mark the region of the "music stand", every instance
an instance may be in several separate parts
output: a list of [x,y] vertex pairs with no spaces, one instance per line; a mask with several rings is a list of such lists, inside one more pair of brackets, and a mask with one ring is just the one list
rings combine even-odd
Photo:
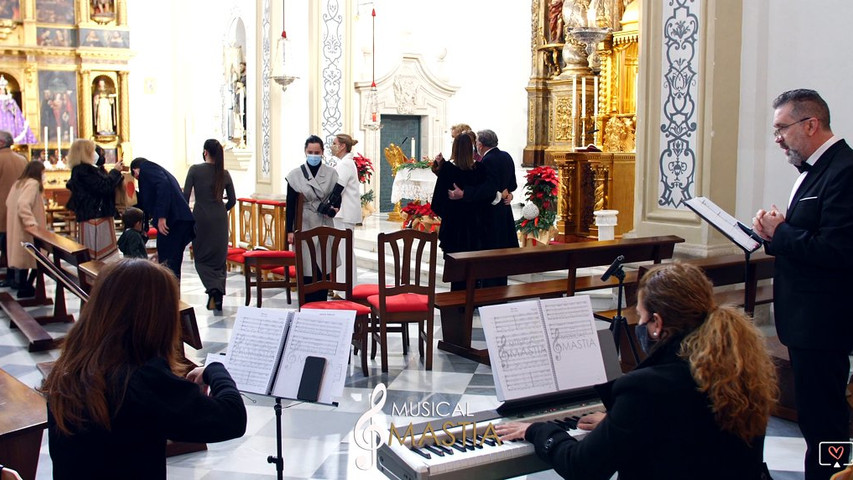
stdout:
[[605,273],[601,277],[601,281],[607,281],[611,275],[618,279],[617,296],[617,309],[616,314],[611,320],[610,328],[612,332],[616,350],[617,356],[620,354],[621,336],[623,331],[627,339],[635,364],[639,364],[640,360],[636,344],[629,332],[627,320],[622,314],[622,302],[624,286],[625,273],[622,264],[625,256],[619,255],[613,262]]
[[698,215],[744,251],[745,260],[744,271],[744,309],[748,310],[751,296],[750,287],[750,254],[759,249],[763,244],[763,239],[751,229],[723,210],[713,202],[705,197],[696,197],[685,202],[686,205]]

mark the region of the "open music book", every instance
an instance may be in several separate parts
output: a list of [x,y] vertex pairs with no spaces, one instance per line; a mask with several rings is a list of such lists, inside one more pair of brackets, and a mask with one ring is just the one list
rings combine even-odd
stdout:
[[589,296],[579,296],[529,301],[480,307],[479,311],[488,347],[498,401],[512,400],[590,386],[608,381]]
[[740,222],[709,199],[705,197],[695,197],[685,202],[685,204],[702,218],[745,251],[750,253],[760,248],[762,244],[762,239],[751,228]]
[[240,306],[225,357],[209,353],[207,360],[224,363],[240,391],[284,398],[297,399],[300,389],[300,384],[306,377],[303,371],[306,365],[306,359],[325,359],[325,365],[320,367],[320,372],[308,372],[321,376],[317,401],[321,403],[332,403],[332,399],[342,395],[349,357],[349,349],[354,327],[355,312],[338,310],[303,310],[299,312],[281,309],[244,307]]

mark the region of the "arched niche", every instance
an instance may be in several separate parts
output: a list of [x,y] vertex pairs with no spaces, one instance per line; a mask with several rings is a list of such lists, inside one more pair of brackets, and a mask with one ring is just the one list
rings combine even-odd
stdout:
[[92,98],[92,126],[95,138],[99,142],[111,142],[115,140],[119,123],[117,102],[118,92],[114,78],[108,75],[98,75],[93,78],[91,86]]
[[248,104],[247,97],[247,82],[246,53],[247,49],[245,24],[240,17],[236,17],[230,23],[223,50],[224,72],[222,93],[223,92],[222,106],[223,110],[223,136],[226,149],[245,150],[248,144],[248,128],[251,123],[247,121],[246,108]]

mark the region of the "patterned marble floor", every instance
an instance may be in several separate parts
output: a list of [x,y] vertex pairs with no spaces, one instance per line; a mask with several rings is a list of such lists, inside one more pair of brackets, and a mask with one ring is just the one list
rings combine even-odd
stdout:
[[[405,423],[415,419],[391,416],[390,404],[404,402],[445,401],[454,407],[460,405],[472,412],[494,408],[498,405],[490,368],[465,359],[436,350],[433,371],[425,371],[416,351],[404,358],[399,335],[393,335],[389,349],[389,373],[381,374],[378,361],[370,361],[370,376],[365,378],[353,361],[344,393],[337,407],[286,401],[282,424],[286,479],[368,479],[383,478],[377,470],[363,471],[356,467],[355,458],[364,452],[354,444],[352,432],[360,416],[369,409],[372,389],[381,382],[388,386],[389,399],[384,410],[386,422]],[[267,456],[275,454],[275,422],[272,398],[246,395],[245,400],[248,412],[247,434],[239,439],[210,445],[207,451],[168,458],[168,478],[177,480],[258,479],[275,479],[275,467],[267,462]],[[224,311],[218,315],[204,309],[206,296],[187,254],[183,267],[182,299],[195,307],[204,349],[196,351],[187,346],[187,355],[198,362],[208,354],[222,352],[226,347],[238,307],[244,304],[243,277],[237,272],[230,273]],[[803,479],[802,462],[805,446],[796,424],[773,418],[769,427],[764,455],[776,480]],[[7,319],[0,312],[0,367],[30,386],[38,386],[43,379],[34,365],[56,358],[58,351],[31,353],[26,351],[24,338],[19,332],[10,330]],[[397,226],[374,218],[355,233],[364,242],[381,230],[389,231]],[[52,468],[45,435],[41,451],[37,479],[50,479]],[[270,290],[264,296],[264,307],[289,308],[283,291]],[[363,260],[359,264],[359,282],[376,282],[375,268],[366,268]],[[539,479],[560,478],[552,472],[542,472],[522,478]],[[49,330],[60,334],[68,325],[50,325]],[[80,303],[69,298],[70,309],[76,314]],[[482,342],[482,329],[474,332],[478,342]],[[437,320],[436,338],[441,339],[441,331]],[[362,259],[372,255],[364,251],[359,253]]]

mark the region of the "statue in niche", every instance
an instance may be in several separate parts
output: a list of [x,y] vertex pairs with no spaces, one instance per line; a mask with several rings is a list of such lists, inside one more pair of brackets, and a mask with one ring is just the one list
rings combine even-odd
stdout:
[[563,35],[563,17],[562,15],[564,0],[551,0],[549,4],[549,31],[550,35],[549,39],[550,43],[561,43]]
[[3,75],[0,75],[0,130],[4,130],[11,133],[16,144],[31,144],[36,143],[35,137],[26,119],[23,116],[18,104],[8,88],[8,82]]
[[115,135],[117,122],[115,104],[117,95],[108,87],[104,78],[97,79],[97,88],[93,96],[93,111],[95,134],[99,136],[110,136]]
[[114,0],[90,0],[90,17],[98,23],[103,24],[109,23],[111,21],[115,18],[115,4]]
[[227,92],[228,96],[227,103],[229,111],[227,117],[227,139],[239,148],[245,147],[246,137],[246,118],[245,114],[246,104],[246,63],[243,56],[242,47],[238,46],[226,48],[225,58],[227,77]]

